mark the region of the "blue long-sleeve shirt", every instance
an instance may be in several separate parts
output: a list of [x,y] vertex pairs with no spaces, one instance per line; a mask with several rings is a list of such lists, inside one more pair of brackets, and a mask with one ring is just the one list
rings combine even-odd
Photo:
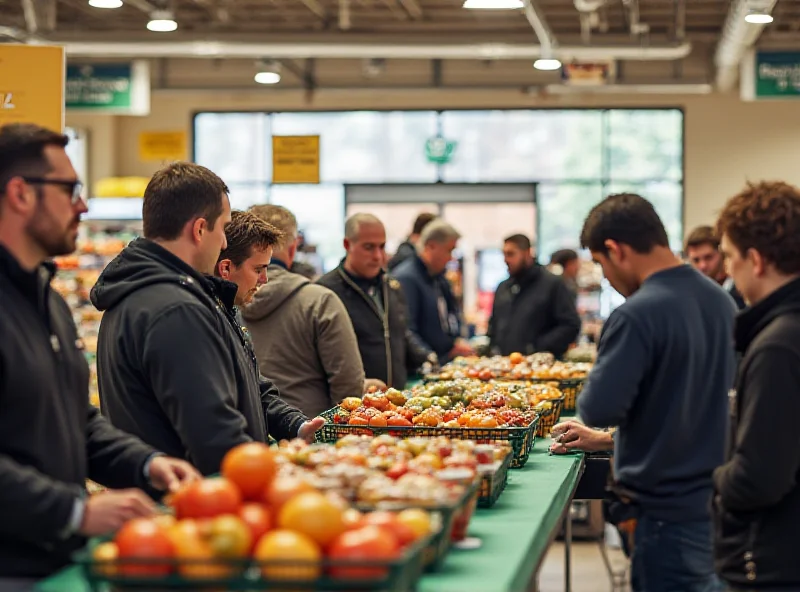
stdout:
[[601,334],[597,361],[578,400],[578,414],[589,425],[599,427],[619,427],[615,439],[615,476],[620,483],[637,495],[643,510],[660,520],[695,520],[708,519],[713,470],[723,462],[728,418],[728,393],[733,383],[735,364],[733,338],[734,302],[723,289],[687,265],[660,271],[648,278],[637,292],[611,314]]

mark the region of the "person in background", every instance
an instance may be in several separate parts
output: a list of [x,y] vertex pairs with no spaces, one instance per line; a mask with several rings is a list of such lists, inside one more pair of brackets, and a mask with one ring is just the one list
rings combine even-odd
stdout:
[[316,256],[314,248],[307,245],[304,234],[298,230],[297,245],[297,255],[291,266],[289,271],[304,276],[313,282],[319,278],[320,274],[316,267],[311,263],[299,258],[301,254],[307,253],[312,256]]
[[579,289],[577,278],[580,270],[580,260],[576,251],[569,249],[563,249],[553,253],[551,256],[550,266],[558,266],[561,270],[561,277],[565,284],[573,295],[574,299],[577,300]]
[[499,284],[496,291],[488,331],[491,349],[502,356],[517,352],[527,355],[537,352],[549,352],[558,357],[562,356],[579,335],[581,327],[581,321],[576,309],[574,298],[564,282],[534,261],[529,238],[518,233],[504,240],[503,253],[510,277]]
[[720,240],[713,228],[709,226],[701,226],[696,228],[689,234],[685,246],[685,253],[692,266],[720,285],[731,295],[739,310],[743,309],[746,305],[733,280],[726,272],[724,256],[720,250]]
[[422,347],[435,353],[439,360],[446,361],[456,357],[473,355],[474,351],[461,336],[461,312],[444,273],[460,236],[457,230],[443,220],[437,219],[427,224],[422,231],[417,246],[417,252],[394,269],[392,275],[401,283],[407,303],[409,329]]
[[[163,456],[136,438],[113,428],[89,402],[89,369],[71,312],[63,298],[50,286],[56,267],[46,260],[75,251],[80,218],[88,209],[81,195],[81,183],[65,151],[69,137],[32,124],[10,124],[0,128],[0,356],[0,576],[0,591],[11,592],[34,589],[35,582],[68,565],[73,552],[85,545],[87,537],[111,534],[129,519],[155,513],[155,505],[140,488],[148,486],[163,490],[175,490],[182,482],[200,477],[186,462]],[[87,497],[86,478],[112,488],[130,488]]]
[[242,317],[251,335],[261,373],[275,381],[283,399],[310,416],[319,414],[335,406],[347,397],[361,395],[365,389],[365,377],[355,333],[345,307],[336,295],[329,289],[311,282],[303,276],[289,272],[296,253],[297,222],[295,217],[288,209],[275,205],[262,205],[251,208],[251,212],[281,232],[283,240],[275,247],[268,270],[270,281],[257,291],[252,302],[242,309]]
[[414,256],[417,252],[417,247],[421,233],[426,225],[436,218],[435,214],[424,212],[417,216],[413,225],[412,232],[404,242],[400,244],[394,256],[389,259],[387,267],[390,271],[393,270],[406,260]]
[[225,227],[232,220],[227,187],[219,177],[204,167],[190,163],[174,163],[156,172],[145,190],[143,205],[143,237],[132,242],[105,269],[91,292],[92,303],[103,312],[98,341],[98,380],[102,408],[114,425],[137,435],[150,444],[173,455],[190,460],[206,475],[218,472],[224,455],[236,445],[250,441],[267,442],[270,434],[276,439],[311,438],[323,420],[308,421],[304,415],[267,393],[270,385],[259,381],[240,345],[240,339],[217,301],[216,285],[206,277],[213,274],[221,251],[226,247]]
[[797,419],[800,414],[800,189],[781,182],[750,184],[723,207],[717,225],[729,272],[750,308],[738,314],[736,321],[736,349],[742,354],[732,409],[731,435],[727,462],[714,472],[716,525],[715,544],[716,570],[733,590],[800,590],[800,564],[797,559],[796,537],[800,518],[800,432],[797,428]]
[[590,427],[616,427],[614,454],[615,490],[636,519],[632,565],[633,590],[650,592],[715,590],[718,583],[714,573],[710,509],[713,470],[724,460],[728,399],[736,363],[732,343],[735,306],[724,290],[681,262],[670,249],[666,231],[651,203],[636,194],[612,195],[591,210],[581,232],[581,247],[588,248],[612,286],[628,300],[612,312],[603,329],[596,363],[577,402],[578,416]]
[[347,255],[338,267],[321,278],[318,283],[329,288],[337,294],[347,309],[355,330],[364,370],[366,375],[380,380],[390,387],[405,389],[409,371],[414,372],[427,361],[436,362],[435,355],[417,343],[408,329],[406,321],[406,306],[401,286],[397,280],[387,276],[383,269],[385,254],[386,232],[383,223],[373,215],[360,213],[352,216],[346,221],[344,245]]

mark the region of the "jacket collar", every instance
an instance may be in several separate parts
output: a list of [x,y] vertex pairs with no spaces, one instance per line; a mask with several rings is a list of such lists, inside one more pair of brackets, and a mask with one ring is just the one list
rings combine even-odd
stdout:
[[519,274],[512,276],[512,280],[519,285],[526,285],[534,282],[538,280],[542,273],[542,266],[535,262],[534,261],[531,265],[522,270]]
[[378,285],[382,283],[386,274],[385,270],[381,269],[375,278],[369,279],[350,273],[345,267],[345,263],[346,259],[342,259],[337,269],[343,274],[359,285],[363,284],[366,285]]
[[229,313],[235,314],[235,298],[238,291],[238,286],[234,283],[218,277],[217,276],[205,276],[206,281],[210,283],[216,297]]
[[434,274],[430,271],[425,263],[419,255],[415,250],[412,256],[414,263],[420,271],[424,274],[423,277],[434,279],[439,278],[444,276],[446,272],[446,269],[439,273]]
[[21,294],[38,308],[42,302],[41,298],[48,288],[49,284],[56,272],[56,265],[51,261],[44,261],[34,272],[29,272],[23,269],[17,260],[4,246],[0,245],[0,275],[7,277],[9,285],[14,286]]
[[737,316],[735,328],[736,350],[743,353],[762,330],[779,316],[800,311],[800,277],[776,290],[760,302],[742,312]]
[[283,269],[287,271],[289,271],[290,270],[288,265],[282,261],[273,257],[270,261],[269,266],[275,266]]

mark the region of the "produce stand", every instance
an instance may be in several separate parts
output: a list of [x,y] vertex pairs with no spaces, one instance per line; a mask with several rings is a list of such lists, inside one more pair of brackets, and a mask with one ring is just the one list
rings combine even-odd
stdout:
[[[481,548],[474,550],[452,550],[439,572],[423,576],[418,587],[419,592],[519,592],[529,590],[546,551],[562,523],[571,501],[583,470],[583,455],[550,456],[545,446],[532,449],[528,462],[524,468],[510,472],[508,484],[501,497],[491,509],[478,509],[469,527],[469,535],[481,539]],[[73,566],[38,584],[36,592],[88,592],[89,588],[79,567]],[[566,566],[569,561],[569,545],[567,540]]]

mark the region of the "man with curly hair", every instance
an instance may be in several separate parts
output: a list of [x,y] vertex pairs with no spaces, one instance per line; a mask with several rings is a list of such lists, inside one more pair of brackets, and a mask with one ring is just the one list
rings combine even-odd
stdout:
[[716,525],[715,544],[716,570],[731,587],[740,590],[800,590],[800,567],[795,546],[796,531],[800,522],[800,432],[797,428],[797,419],[800,414],[800,190],[783,182],[763,182],[749,185],[726,204],[716,226],[730,274],[750,308],[737,317],[735,330],[736,346],[741,356],[732,413],[730,448],[727,462],[714,472]]

